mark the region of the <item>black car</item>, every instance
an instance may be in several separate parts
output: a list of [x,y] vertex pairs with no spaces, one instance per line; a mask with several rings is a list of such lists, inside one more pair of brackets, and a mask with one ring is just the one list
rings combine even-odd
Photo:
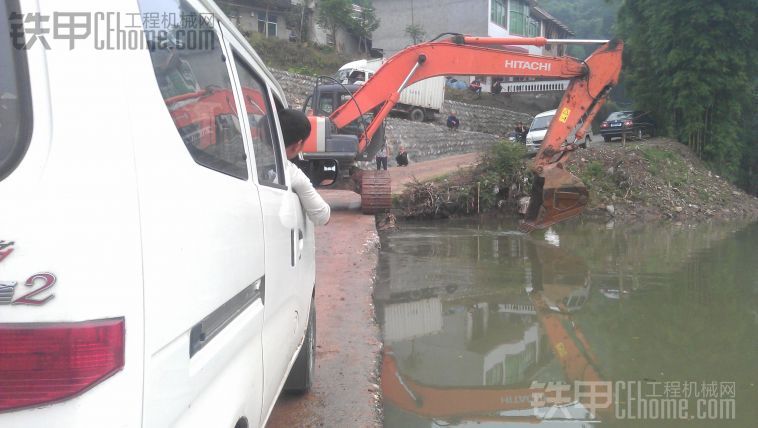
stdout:
[[601,123],[600,129],[600,133],[603,137],[605,142],[609,142],[613,138],[617,137],[621,138],[625,133],[627,137],[635,137],[640,140],[646,137],[650,137],[654,136],[655,130],[655,123],[650,114],[642,111],[618,111],[610,114],[606,120]]

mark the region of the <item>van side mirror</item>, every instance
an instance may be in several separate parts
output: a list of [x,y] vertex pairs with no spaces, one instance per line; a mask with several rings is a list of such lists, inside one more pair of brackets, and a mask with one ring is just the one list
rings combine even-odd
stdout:
[[329,187],[335,184],[339,179],[339,164],[337,160],[333,159],[308,159],[309,166],[308,169],[310,173],[308,176],[315,187]]

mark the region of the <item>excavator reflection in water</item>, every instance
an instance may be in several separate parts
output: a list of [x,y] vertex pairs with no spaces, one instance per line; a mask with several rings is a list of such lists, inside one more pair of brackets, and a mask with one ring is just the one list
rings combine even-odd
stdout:
[[[590,344],[570,315],[582,308],[589,296],[591,284],[589,270],[581,258],[544,243],[514,236],[525,249],[525,297],[523,293],[512,296],[497,292],[475,297],[444,297],[447,302],[443,305],[438,298],[425,299],[442,312],[444,321],[428,321],[434,317],[422,310],[410,310],[407,302],[390,299],[384,306],[385,347],[381,377],[387,423],[407,426],[411,419],[431,420],[442,426],[447,425],[522,423],[537,423],[570,419],[580,423],[610,417],[611,387],[604,379]],[[424,333],[397,324],[410,324],[413,320],[397,318],[401,312],[414,314],[429,326]],[[581,392],[573,388],[578,384],[582,386]]]

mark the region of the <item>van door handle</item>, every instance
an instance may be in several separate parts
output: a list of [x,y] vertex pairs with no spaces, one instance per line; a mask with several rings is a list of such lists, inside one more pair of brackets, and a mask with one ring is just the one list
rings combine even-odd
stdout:
[[295,230],[291,228],[291,266],[294,267],[295,265],[295,250],[296,246],[295,241]]
[[302,230],[298,228],[298,260],[302,259],[302,253],[304,246],[304,234]]

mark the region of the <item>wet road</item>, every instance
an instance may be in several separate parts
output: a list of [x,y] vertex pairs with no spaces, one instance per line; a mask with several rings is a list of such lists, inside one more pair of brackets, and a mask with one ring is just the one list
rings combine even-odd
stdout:
[[514,223],[449,222],[401,224],[400,230],[383,235],[375,294],[377,313],[385,339],[382,379],[385,426],[496,426],[531,423],[583,426],[589,421],[600,421],[613,426],[755,426],[758,370],[758,224],[704,224],[694,227],[648,224],[619,226],[573,222],[527,236],[516,232]]
[[376,265],[378,238],[376,234],[374,217],[360,214],[360,197],[351,191],[326,191],[320,192],[331,206],[332,214],[329,224],[316,229],[316,276],[317,334],[316,375],[311,392],[302,396],[281,395],[267,426],[274,427],[369,427],[380,425],[377,371],[377,358],[380,348],[379,332],[374,322],[374,313],[371,298],[374,270]]

